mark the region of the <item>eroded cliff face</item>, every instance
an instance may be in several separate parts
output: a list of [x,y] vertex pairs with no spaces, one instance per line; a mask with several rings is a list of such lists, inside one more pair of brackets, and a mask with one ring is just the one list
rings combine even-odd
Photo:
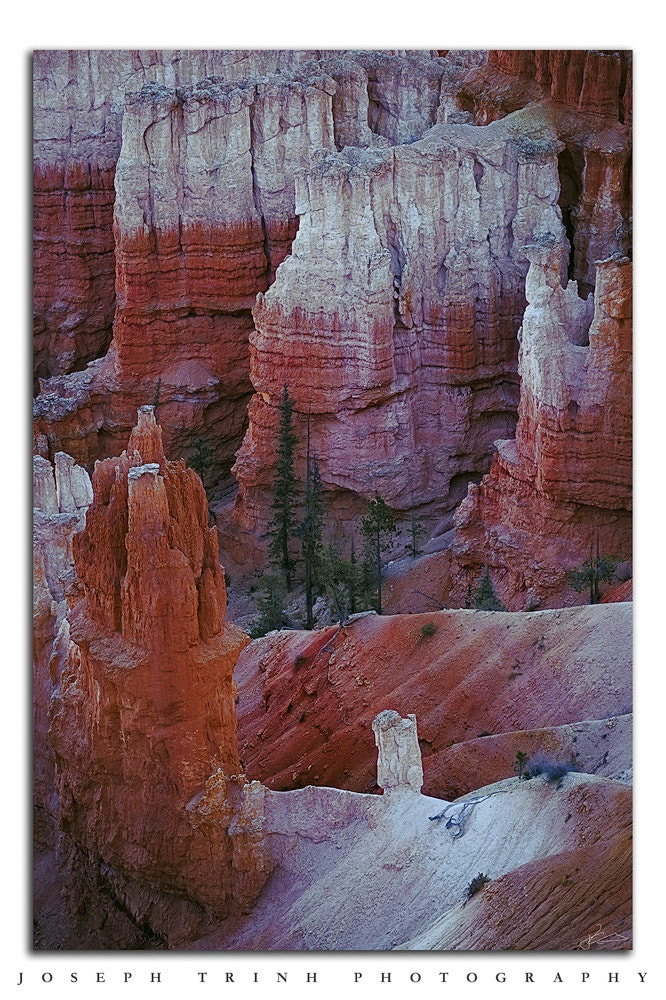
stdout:
[[[215,530],[209,527],[204,489],[194,471],[166,460],[152,407],[143,407],[125,453],[97,464],[92,481],[94,500],[87,514],[85,529],[73,538],[76,578],[56,667],[49,739],[54,752],[60,863],[67,872],[66,889],[83,947],[131,947],[147,943],[172,945],[195,928],[207,912],[222,916],[249,906],[269,874],[256,843],[251,807],[243,802],[245,785],[237,752],[233,670],[238,654],[248,640],[246,634],[225,621],[226,595]],[[101,932],[105,908],[115,915],[111,931]]]
[[[443,84],[462,69],[424,53],[219,52],[38,53],[35,79],[36,161],[55,173],[46,186],[49,192],[68,188],[59,171],[61,163],[109,163],[115,194],[110,213],[87,218],[92,232],[69,239],[70,218],[55,205],[36,226],[36,375],[74,372],[74,377],[50,379],[42,385],[36,408],[40,454],[65,449],[86,465],[124,448],[137,406],[147,398],[156,399],[169,453],[188,455],[201,438],[211,451],[216,482],[226,478],[246,426],[250,392],[248,343],[256,294],[267,289],[296,234],[295,176],[308,168],[311,152],[349,145],[382,145],[416,139],[436,121]],[[106,275],[104,288],[92,289],[85,270],[91,257]],[[77,307],[78,298],[95,300],[107,318],[102,324]],[[115,253],[115,297],[109,292],[114,262],[91,245],[93,234]],[[96,349],[79,347],[84,331],[106,330]],[[63,285],[64,275],[74,275],[84,289],[79,292]],[[85,124],[92,114],[89,103],[96,109],[97,132]],[[114,316],[113,344],[102,359],[110,339],[109,316]],[[84,372],[76,371],[96,356],[101,359]],[[64,110],[61,90],[70,92]]]
[[526,285],[528,303],[521,330],[521,399],[515,440],[497,441],[497,453],[490,472],[478,486],[473,486],[456,513],[453,554],[458,570],[454,589],[459,601],[487,564],[506,605],[514,609],[531,609],[543,601],[561,601],[566,585],[566,571],[590,558],[591,547],[604,555],[631,558],[632,361],[631,356],[632,267],[626,258],[614,258],[598,263],[594,301],[579,299],[573,281],[564,288],[560,285],[561,249],[548,238],[525,249],[531,263]]
[[189,51],[60,50],[34,52],[33,64],[34,180],[34,249],[35,375],[39,377],[76,371],[106,351],[111,340],[115,303],[114,184],[116,165],[121,151],[124,96],[150,83],[171,87],[184,86],[219,75],[228,80],[244,79],[249,75],[276,71],[317,56],[318,52],[279,52],[207,50]]
[[[628,250],[631,226],[630,131],[631,62],[629,53],[559,52],[489,53],[313,52],[36,53],[35,84],[36,172],[55,171],[36,201],[37,374],[70,372],[97,358],[86,370],[45,380],[36,403],[36,450],[49,458],[62,449],[86,465],[125,448],[137,406],[151,398],[158,406],[168,453],[190,458],[202,441],[211,457],[210,487],[227,489],[235,453],[240,494],[228,536],[250,551],[250,535],[266,520],[278,402],[286,373],[301,425],[309,411],[331,512],[341,523],[353,519],[377,489],[400,511],[417,508],[443,530],[468,487],[489,470],[493,440],[513,436],[518,401],[516,336],[525,304],[524,283],[528,262],[521,248],[539,232],[550,231],[563,246],[562,280],[575,279],[584,298],[596,284],[596,261]],[[94,207],[92,167],[112,174],[115,196],[104,211]],[[81,175],[84,162],[90,179],[76,190],[87,206],[75,215],[67,177]],[[93,288],[90,260],[107,275]],[[100,340],[95,350],[76,346],[89,335]],[[115,316],[111,346],[105,355],[111,314]]]
[[[572,603],[565,572],[598,551],[631,557],[631,57],[623,52],[41,52],[35,54],[35,787],[38,848],[56,845],[67,913],[45,901],[54,882],[47,849],[36,867],[37,946],[89,948],[576,947],[588,934],[594,877],[607,893],[604,930],[620,948],[629,940],[629,825],[631,608],[624,604],[517,615],[466,611],[366,617],[318,632],[271,634],[239,660],[241,754],[252,783],[243,774],[236,731],[234,666],[249,637],[226,621],[226,590],[203,484],[181,460],[205,453],[220,528],[243,569],[256,570],[272,498],[279,400],[286,382],[295,405],[298,476],[304,474],[306,426],[324,484],[328,529],[349,531],[377,492],[400,514],[418,510],[433,535],[426,560],[408,573],[394,564],[384,605],[395,611],[416,593],[426,604],[469,605],[484,569],[511,611]],[[503,795],[478,811],[488,824],[467,842],[470,865],[495,837],[493,888],[466,911],[458,902],[469,876],[444,839],[433,854],[430,822],[443,804],[418,792],[454,798],[501,779]],[[568,778],[566,796],[510,777],[518,751],[575,752],[586,775]],[[534,897],[529,936],[502,925],[508,904],[525,891]],[[533,818],[536,804],[544,823],[516,833],[516,807]],[[571,863],[590,871],[574,892],[565,880]],[[539,913],[559,892],[556,929]],[[627,600],[626,582],[607,597]],[[443,865],[451,882],[440,901]]]
[[[558,206],[557,138],[539,109],[483,129],[464,125],[437,125],[419,142],[388,149],[322,154],[296,186],[300,224],[290,257],[284,262],[270,291],[257,297],[251,341],[251,377],[257,392],[250,405],[250,426],[234,470],[240,489],[235,516],[251,531],[265,520],[272,475],[272,456],[279,398],[286,380],[301,422],[310,412],[312,441],[332,506],[338,501],[344,519],[350,497],[369,497],[377,490],[397,510],[429,504],[442,516],[459,502],[468,482],[483,473],[491,440],[514,425],[516,400],[516,335],[524,304],[525,259],[519,247],[521,235],[531,234],[541,218],[564,241]],[[542,136],[538,142],[527,139],[528,132]]]
[[631,184],[632,54],[625,51],[606,52],[578,50],[490,51],[487,64],[468,76],[456,98],[458,106],[465,108],[478,126],[501,118],[534,101],[546,100],[557,119],[558,136],[565,145],[559,156],[561,192],[559,202],[570,248],[569,277],[578,280],[585,295],[595,287],[595,263],[612,255],[630,253],[632,220]]

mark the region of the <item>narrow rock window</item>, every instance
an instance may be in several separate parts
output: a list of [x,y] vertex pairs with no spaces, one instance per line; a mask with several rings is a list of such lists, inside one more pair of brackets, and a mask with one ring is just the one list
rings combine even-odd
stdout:
[[565,148],[558,158],[558,169],[560,181],[560,196],[558,202],[561,210],[563,223],[570,246],[570,253],[568,267],[568,276],[569,280],[576,278],[575,257],[576,259],[575,240],[576,234],[575,230],[579,207],[580,196],[582,187],[581,180],[581,171],[570,149]]

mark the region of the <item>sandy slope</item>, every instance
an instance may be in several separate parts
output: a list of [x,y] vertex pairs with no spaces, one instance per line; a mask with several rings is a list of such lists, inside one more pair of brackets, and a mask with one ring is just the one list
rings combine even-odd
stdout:
[[[583,769],[617,777],[630,768],[630,734],[626,715],[631,711],[632,605],[623,603],[524,613],[509,613],[451,610],[424,615],[366,616],[339,631],[336,627],[310,632],[276,632],[252,643],[241,655],[236,672],[239,687],[238,720],[241,757],[248,775],[279,791],[312,783],[364,792],[375,790],[376,755],[371,730],[372,718],[386,708],[416,714],[425,772],[424,792],[449,799],[488,782],[512,775],[517,749],[529,752],[540,743],[566,757],[578,752]],[[423,635],[423,626],[434,626],[433,636]]]
[[[344,950],[517,948],[572,949],[592,935],[612,936],[614,948],[630,946],[630,789],[620,783],[590,776],[569,774],[560,785],[538,778],[522,782],[516,778],[490,786],[466,799],[488,795],[471,810],[457,838],[446,826],[446,818],[459,812],[463,803],[452,804],[443,820],[432,820],[447,804],[406,790],[375,797],[322,788],[307,788],[286,793],[267,793],[265,807],[269,850],[278,866],[252,913],[197,943],[199,948]],[[463,907],[468,884],[481,870],[493,881]]]

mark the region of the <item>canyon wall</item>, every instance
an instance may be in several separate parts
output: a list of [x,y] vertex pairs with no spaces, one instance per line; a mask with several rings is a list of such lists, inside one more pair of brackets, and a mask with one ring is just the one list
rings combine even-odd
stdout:
[[543,87],[553,101],[564,104],[579,112],[597,114],[616,119],[621,122],[631,121],[632,113],[631,99],[632,55],[629,51],[582,50],[497,50],[489,53],[489,66],[513,76],[531,80]]
[[[339,148],[341,144],[388,145],[388,137],[418,136],[435,122],[442,80],[453,68],[428,54],[287,52],[35,53],[35,374],[42,379],[36,406],[38,451],[48,457],[63,449],[91,468],[95,459],[119,452],[126,444],[137,406],[157,402],[169,452],[189,457],[201,439],[212,454],[212,481],[226,480],[248,419],[250,311],[258,292],[265,291],[290,248],[298,225],[294,198],[295,174],[308,168],[310,151]],[[90,177],[76,189],[83,206],[74,215],[68,177],[84,173],[106,169],[106,214],[96,207]],[[422,78],[430,80],[424,104]]]
[[[287,193],[279,204],[285,177],[275,149],[285,143],[278,122],[293,120],[292,135],[302,133],[289,108],[269,108],[257,131],[266,125],[269,158],[266,221],[254,203],[248,108],[258,93],[286,91],[285,104],[297,84],[273,87],[255,81],[309,61],[317,52],[123,52],[35,53],[35,374],[59,376],[38,384],[40,394],[36,402],[37,448],[49,458],[60,448],[91,468],[95,459],[118,453],[126,444],[138,405],[161,401],[166,443],[172,453],[189,453],[200,437],[210,442],[222,476],[227,472],[243,432],[249,390],[247,344],[253,299],[287,250],[296,224]],[[95,183],[104,175],[104,211]],[[242,93],[246,114],[242,124],[236,105]],[[165,137],[174,127],[174,149]],[[223,116],[221,90],[228,93]],[[277,197],[269,188],[276,175]],[[277,139],[270,133],[274,113]]]
[[[585,772],[566,787],[579,818],[567,828],[566,801],[544,786],[512,787],[513,803],[547,805],[581,864],[588,864],[619,901],[618,929],[628,928],[630,716],[631,610],[628,604],[535,611],[574,602],[566,572],[595,553],[631,559],[631,53],[605,51],[171,51],[37,52],[34,56],[34,726],[38,920],[53,885],[67,902],[61,929],[43,924],[35,940],[51,948],[358,947],[357,913],[371,913],[363,942],[369,947],[487,947],[516,940],[495,925],[479,933],[458,908],[447,925],[432,923],[409,865],[424,852],[434,808],[418,791],[452,798],[511,775],[518,750],[576,753]],[[431,535],[426,561],[388,575],[386,608],[419,595],[427,604],[468,607],[486,570],[509,613],[441,610],[424,616],[367,615],[321,631],[271,633],[241,655],[249,636],[226,620],[227,596],[217,537],[242,573],[258,569],[273,497],[279,403],[286,383],[294,403],[297,476],[304,478],[306,434],[318,458],[328,530],[351,535],[370,498],[379,492],[406,526],[415,511]],[[541,827],[527,855],[507,807],[494,895],[481,911],[493,919],[525,886],[547,900],[568,871],[566,853],[549,867],[543,855],[562,850]],[[528,940],[539,947],[580,940],[588,911],[567,895],[561,912],[576,912],[570,936],[540,925]],[[454,909],[467,877],[442,842],[429,862],[455,873],[446,906]],[[588,797],[619,821],[609,838],[585,817]],[[403,889],[412,893],[420,919],[388,920]],[[346,909],[331,889],[343,873],[358,900]],[[382,892],[366,891],[382,856]],[[414,802],[421,824],[414,854]],[[630,583],[608,593],[625,601]]]
[[463,87],[456,95],[456,105],[465,109],[478,126],[506,116],[534,101],[546,101],[557,121],[558,136],[564,144],[559,159],[561,189],[559,202],[571,249],[568,276],[583,283],[585,295],[595,287],[595,262],[616,253],[627,254],[631,249],[632,212],[631,191],[632,53],[625,51],[606,52],[578,50],[490,51],[487,64],[468,76]]
[[147,83],[182,87],[220,74],[229,80],[243,79],[249,75],[275,71],[317,56],[317,52],[133,50],[46,50],[33,53],[34,285],[35,375],[40,377],[79,370],[88,361],[103,354],[111,341],[114,314],[115,250],[113,227],[115,169],[121,149],[121,133],[125,93],[138,92]]
[[217,535],[209,525],[204,489],[194,471],[165,459],[160,432],[151,407],[143,407],[126,451],[118,458],[98,462],[92,480],[94,496],[83,530],[72,539],[76,576],[68,598],[70,607],[54,659],[55,692],[52,699],[49,738],[55,760],[59,861],[80,947],[171,946],[212,913],[219,917],[249,907],[268,875],[238,759],[232,672],[239,652],[248,640],[246,634],[225,621],[226,596],[223,571],[217,559]]
[[233,459],[240,495],[227,534],[241,551],[266,522],[278,401],[286,371],[302,439],[308,412],[332,516],[340,523],[353,521],[377,489],[399,511],[419,510],[436,530],[445,530],[466,489],[489,471],[493,441],[513,436],[518,402],[517,345],[528,262],[521,248],[539,232],[551,231],[564,248],[562,280],[575,279],[583,297],[596,285],[596,261],[629,250],[631,229],[630,54],[585,52],[309,52],[43,52],[35,54],[35,373],[42,378],[35,406],[35,449],[46,458],[64,450],[85,466],[125,448],[138,405],[157,404],[168,453],[189,459],[205,449],[214,496],[230,489]]

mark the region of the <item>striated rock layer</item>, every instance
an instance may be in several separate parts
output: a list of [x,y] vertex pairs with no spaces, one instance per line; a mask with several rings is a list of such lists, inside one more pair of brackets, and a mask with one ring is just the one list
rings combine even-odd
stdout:
[[[265,291],[289,250],[298,226],[294,190],[296,173],[308,169],[310,152],[349,144],[366,146],[417,137],[435,122],[443,77],[465,72],[427,54],[285,52],[37,53],[35,79],[35,161],[55,175],[46,187],[54,210],[36,208],[36,375],[75,372],[107,347],[114,316],[113,346],[104,362],[67,381],[54,378],[43,384],[36,409],[41,454],[65,449],[86,464],[119,451],[126,443],[137,406],[147,398],[157,401],[168,451],[188,457],[201,439],[212,454],[212,479],[225,479],[242,438],[250,390],[248,338],[253,325],[250,311],[258,292]],[[59,166],[64,162],[76,171],[82,156],[87,164],[103,162],[116,191],[105,216],[88,212],[84,236],[76,236],[76,258],[69,250],[69,219],[56,202],[66,184]],[[105,287],[92,288],[83,258],[104,271]],[[78,299],[91,300],[107,319],[97,321]],[[69,102],[64,108],[59,90],[71,84]],[[73,275],[83,290],[64,284],[65,275]],[[113,250],[115,254],[115,300],[113,293]],[[98,339],[88,350],[83,338]]]
[[445,514],[460,500],[468,483],[486,471],[489,444],[504,428],[513,429],[516,400],[516,335],[524,305],[523,289],[527,263],[519,246],[543,222],[564,240],[559,208],[558,141],[547,118],[538,107],[482,129],[467,125],[436,125],[418,142],[393,148],[320,155],[305,177],[296,179],[300,226],[289,258],[283,263],[269,292],[259,296],[253,312],[256,328],[251,337],[251,377],[257,393],[249,406],[250,426],[234,470],[240,486],[235,518],[250,531],[265,520],[271,479],[278,400],[285,380],[293,397],[302,440],[304,416],[311,413],[311,436],[332,505],[344,517],[354,496],[369,497],[377,490],[398,510],[426,504]]
[[[400,512],[417,507],[444,531],[467,488],[488,471],[491,442],[515,423],[516,343],[528,261],[521,239],[549,231],[561,247],[560,279],[577,281],[581,300],[596,288],[598,262],[631,251],[631,140],[623,109],[631,65],[622,55],[542,53],[543,72],[526,88],[526,72],[507,74],[501,53],[491,53],[489,64],[467,70],[464,78],[442,76],[436,122],[418,142],[315,156],[306,175],[296,180],[300,227],[291,252],[268,292],[258,296],[251,339],[251,379],[256,391],[249,408],[249,427],[234,471],[240,485],[234,520],[241,530],[254,531],[267,520],[278,401],[285,379],[293,396],[301,441],[307,414],[331,510],[338,521],[346,521],[363,509],[363,501],[377,491]],[[485,116],[481,109],[482,84],[497,103],[505,91],[513,96],[511,106]],[[586,84],[577,104],[571,97],[580,73]]]
[[[232,672],[240,649],[248,641],[244,632],[225,622],[226,596],[215,531],[209,528],[204,490],[196,474],[181,463],[167,462],[152,407],[143,407],[127,449],[119,458],[98,462],[93,477],[94,500],[87,514],[85,529],[73,538],[73,552],[78,584],[71,596],[48,735],[55,755],[61,866],[67,871],[66,890],[86,947],[115,946],[173,945],[209,912],[221,916],[251,904],[267,875],[238,758]],[[119,917],[113,930],[101,932],[105,908]]]
[[461,601],[487,564],[503,602],[510,608],[536,607],[541,600],[560,600],[566,586],[566,571],[584,562],[599,543],[599,553],[627,559],[631,556],[632,423],[631,342],[632,287],[630,262],[625,257],[599,262],[594,302],[579,299],[573,281],[565,289],[560,285],[561,249],[549,238],[525,248],[531,262],[526,287],[528,303],[521,331],[521,399],[515,440],[496,442],[497,454],[490,472],[478,486],[472,486],[456,514],[453,556],[460,571],[452,593]]
[[41,377],[74,371],[105,351],[111,340],[114,313],[115,249],[113,229],[115,169],[120,152],[124,93],[140,91],[144,85],[185,86],[218,74],[229,80],[243,79],[253,73],[274,72],[317,56],[319,52],[229,51],[46,50],[33,53],[34,186],[34,291],[35,375]]
[[547,89],[552,100],[584,113],[592,113],[615,118],[621,122],[631,118],[632,53],[628,51],[568,50],[496,50],[489,53],[488,65],[508,74],[531,80]]
[[[525,245],[539,231],[550,231],[567,247],[561,267],[586,296],[596,283],[596,261],[629,249],[631,225],[630,54],[571,52],[481,53],[309,52],[36,53],[35,60],[35,167],[44,191],[36,199],[37,374],[74,372],[42,382],[36,406],[37,451],[50,458],[60,449],[87,465],[125,447],[137,405],[151,398],[158,406],[168,451],[191,459],[203,441],[209,452],[212,485],[226,485],[235,454],[248,427],[235,469],[241,489],[232,529],[241,535],[265,523],[279,395],[286,369],[301,426],[309,412],[331,510],[342,521],[354,518],[377,488],[399,510],[415,509],[446,523],[468,487],[489,470],[493,440],[513,435],[517,408],[516,335],[524,305]],[[107,346],[114,315],[112,349],[85,371],[75,371]],[[100,203],[113,178],[116,199]],[[109,292],[115,251],[115,292]]]

